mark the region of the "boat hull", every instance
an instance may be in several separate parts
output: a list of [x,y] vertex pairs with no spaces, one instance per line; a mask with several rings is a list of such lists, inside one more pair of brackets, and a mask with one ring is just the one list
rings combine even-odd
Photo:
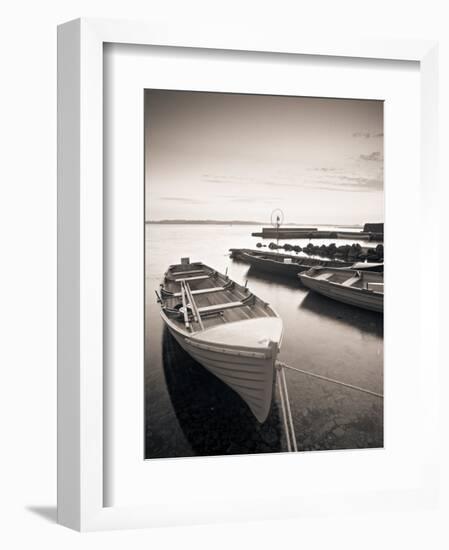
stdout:
[[298,274],[304,286],[329,298],[354,306],[376,312],[383,312],[383,294],[371,292],[363,289],[353,288],[330,283],[326,281],[314,279],[306,274]]
[[248,348],[236,346],[210,343],[206,341],[200,341],[193,335],[186,336],[175,327],[167,323],[169,331],[181,347],[194,359],[238,394],[245,402],[259,422],[263,423],[267,418],[271,409],[275,372],[275,363],[278,351],[278,345],[273,342],[262,349]]
[[[298,274],[306,271],[315,266],[327,265],[331,267],[348,267],[353,264],[350,263],[335,262],[331,260],[321,260],[304,258],[299,262],[293,261],[289,263],[272,258],[268,254],[266,257],[262,257],[256,254],[249,254],[243,251],[239,256],[242,260],[248,263],[257,270],[273,274],[297,279]],[[291,256],[286,255],[282,255],[281,258],[291,258]]]
[[264,259],[246,254],[245,253],[244,258],[250,265],[259,270],[268,273],[285,276],[293,278],[296,278],[299,273],[310,268],[310,266],[305,267],[298,264],[292,263],[289,264],[269,259]]

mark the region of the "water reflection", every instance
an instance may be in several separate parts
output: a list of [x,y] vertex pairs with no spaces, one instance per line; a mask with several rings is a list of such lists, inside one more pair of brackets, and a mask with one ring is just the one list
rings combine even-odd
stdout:
[[294,277],[289,277],[276,274],[268,273],[263,272],[258,270],[251,265],[246,274],[248,280],[257,280],[264,281],[266,285],[270,286],[277,285],[281,285],[285,287],[296,289],[302,286],[299,277],[296,281]]
[[383,337],[383,315],[378,313],[352,306],[323,296],[315,292],[309,291],[302,301],[299,307],[301,310],[305,310],[318,316],[339,322],[360,330],[361,333],[369,333],[379,337]]
[[279,412],[275,402],[269,417],[264,424],[260,425],[237,394],[190,357],[179,345],[166,328],[163,333],[162,350],[163,367],[168,393],[180,427],[183,433],[196,455],[213,455],[273,452],[281,450],[281,429]]

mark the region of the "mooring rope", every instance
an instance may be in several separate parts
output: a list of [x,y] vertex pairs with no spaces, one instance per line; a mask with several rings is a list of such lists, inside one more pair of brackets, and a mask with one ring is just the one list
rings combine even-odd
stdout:
[[284,368],[280,368],[280,373],[283,383],[285,397],[287,414],[288,422],[290,427],[292,443],[293,451],[297,451],[297,444],[296,437],[293,420],[292,416],[288,391]]
[[285,399],[284,394],[283,381],[281,375],[282,370],[283,372],[283,367],[277,367],[277,377],[280,396],[281,402],[282,413],[284,422],[285,436],[286,434],[287,450],[292,453],[292,446],[290,438],[290,432],[288,424],[288,419],[286,411]]
[[283,419],[287,445],[287,450],[290,452],[298,452],[296,437],[288,392],[286,378],[284,369],[288,369],[322,380],[362,392],[383,399],[383,395],[364,388],[343,382],[294,367],[278,360],[276,362],[277,378],[280,396]]
[[352,389],[378,397],[383,399],[383,395],[361,387],[330,378],[294,367],[278,360],[276,363],[279,367],[289,369],[313,377],[332,383],[336,384]]

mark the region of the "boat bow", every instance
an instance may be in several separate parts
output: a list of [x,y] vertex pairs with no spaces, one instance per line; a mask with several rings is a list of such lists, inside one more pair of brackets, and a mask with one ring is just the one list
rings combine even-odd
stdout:
[[277,317],[269,317],[244,320],[215,327],[193,334],[185,339],[185,343],[191,354],[211,372],[238,393],[247,404],[259,422],[264,422],[269,414],[272,400],[274,376],[274,366],[282,338],[282,320]]

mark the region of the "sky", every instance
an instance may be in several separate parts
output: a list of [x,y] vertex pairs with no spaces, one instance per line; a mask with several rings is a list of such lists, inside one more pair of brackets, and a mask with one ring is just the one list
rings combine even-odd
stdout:
[[282,208],[286,222],[305,224],[359,224],[383,221],[383,101],[230,94],[181,91],[145,90],[145,156],[146,220],[191,219],[239,220],[269,222],[272,209]]

